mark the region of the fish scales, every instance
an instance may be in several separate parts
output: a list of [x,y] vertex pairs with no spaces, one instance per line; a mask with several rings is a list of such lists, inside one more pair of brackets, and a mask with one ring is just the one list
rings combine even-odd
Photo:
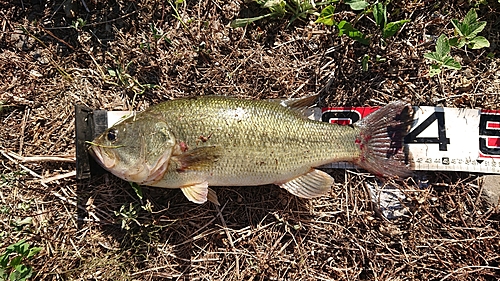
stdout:
[[409,157],[404,155],[402,143],[413,117],[410,106],[402,102],[394,102],[370,115],[358,124],[344,126],[311,120],[304,117],[300,109],[273,101],[259,101],[213,96],[168,101],[151,107],[114,125],[93,141],[90,151],[101,165],[120,178],[146,185],[170,188],[180,188],[191,202],[202,203],[208,199],[217,203],[216,195],[207,187],[211,185],[226,186],[247,186],[267,184],[276,184],[299,197],[312,198],[328,193],[334,179],[324,172],[313,168],[321,165],[338,161],[350,161],[378,175],[403,176],[408,175],[408,167],[400,160]]
[[358,156],[360,151],[353,140],[360,131],[353,127],[318,122],[305,118],[294,111],[272,102],[254,101],[212,97],[201,99],[174,100],[151,109],[151,113],[162,115],[177,140],[185,142],[190,149],[200,147],[219,146],[223,148],[220,156],[212,166],[197,171],[197,174],[210,172],[209,185],[256,185],[269,184],[271,177],[276,182],[285,181],[292,174],[305,173],[313,166],[318,166],[336,161],[352,160]]

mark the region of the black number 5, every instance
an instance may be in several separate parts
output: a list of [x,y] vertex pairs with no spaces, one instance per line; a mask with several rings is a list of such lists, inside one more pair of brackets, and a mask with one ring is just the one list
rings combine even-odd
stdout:
[[479,129],[479,136],[480,134],[479,143],[479,147],[482,154],[489,155],[500,155],[500,115],[488,114],[481,114],[480,118]]

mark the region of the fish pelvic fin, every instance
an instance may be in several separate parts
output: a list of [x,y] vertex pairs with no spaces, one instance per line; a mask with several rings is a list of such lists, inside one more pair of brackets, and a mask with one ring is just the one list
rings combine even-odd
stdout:
[[334,181],[332,177],[326,173],[320,170],[312,169],[307,173],[282,184],[279,184],[280,187],[285,189],[289,192],[296,196],[303,198],[309,199],[321,196],[326,194],[330,189]]
[[203,204],[207,201],[207,197],[209,193],[208,182],[205,181],[200,183],[189,185],[180,188],[189,201],[199,204]]
[[396,101],[389,104],[372,113],[355,125],[360,128],[360,134],[355,140],[361,151],[361,156],[354,162],[359,166],[378,176],[393,177],[403,178],[411,175],[411,167],[407,164],[411,156],[407,148],[404,144],[404,138],[408,132],[414,120],[414,112],[412,106],[402,101]]

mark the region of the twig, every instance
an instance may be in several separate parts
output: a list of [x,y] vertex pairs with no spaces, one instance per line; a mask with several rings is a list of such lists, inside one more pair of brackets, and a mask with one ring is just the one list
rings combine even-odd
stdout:
[[487,269],[500,270],[500,267],[486,266],[466,266],[457,269],[451,272],[441,279],[439,280],[442,281],[449,278],[449,277],[462,270],[467,269],[472,269],[476,268],[481,269]]
[[[233,241],[232,237],[228,230],[227,225],[219,208],[220,207],[216,205],[216,208],[218,212],[218,214],[220,218],[225,231],[228,238],[230,244],[232,248],[232,251],[237,252],[235,247]],[[236,279],[238,279],[240,278],[240,274],[239,255],[237,254],[235,254],[236,262],[236,270],[235,275],[236,273]]]
[[49,35],[58,41],[69,47],[70,49],[75,50],[75,48],[71,45],[65,41],[61,39],[56,36],[50,31],[42,27],[43,30]]
[[[20,167],[31,175],[37,178],[43,179],[43,177],[34,172],[28,168],[21,164],[16,160],[9,156],[4,150],[0,150],[0,153],[6,158]],[[45,183],[41,182],[42,186],[47,187],[48,187]]]
[[27,107],[24,115],[23,119],[22,119],[20,136],[19,143],[19,153],[21,156],[24,143],[24,136],[26,124],[28,117],[28,116],[30,112],[30,108],[28,107]]
[[42,156],[33,156],[25,157],[20,155],[13,152],[3,151],[11,157],[23,163],[36,162],[69,162],[73,163],[77,160],[76,159],[73,155],[64,155]]
[[41,183],[46,183],[57,180],[69,177],[73,177],[76,176],[76,171],[72,171],[64,174],[59,174],[51,177],[45,178],[40,180]]

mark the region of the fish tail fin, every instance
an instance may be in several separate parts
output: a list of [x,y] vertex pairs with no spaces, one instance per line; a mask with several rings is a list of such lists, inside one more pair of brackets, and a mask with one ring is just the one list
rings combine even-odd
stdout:
[[410,157],[408,150],[404,147],[404,138],[408,132],[414,119],[414,112],[412,106],[402,101],[398,101],[390,103],[369,115],[357,124],[360,129],[360,135],[355,139],[361,150],[361,156],[354,162],[359,166],[378,176],[395,177],[403,178],[411,175],[411,168],[408,164]]

